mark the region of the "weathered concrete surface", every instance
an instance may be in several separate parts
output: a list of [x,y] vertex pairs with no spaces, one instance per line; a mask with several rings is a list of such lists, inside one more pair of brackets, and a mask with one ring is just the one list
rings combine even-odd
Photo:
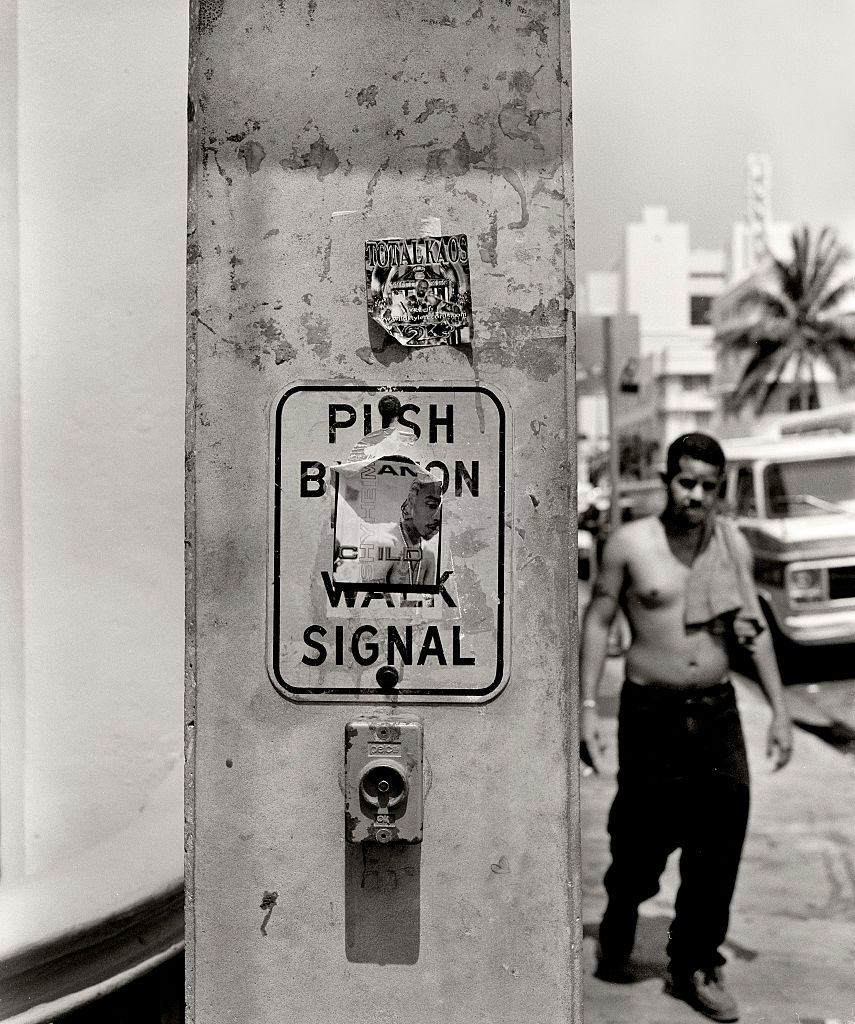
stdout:
[[[191,1012],[197,1021],[355,1022],[562,1022],[579,1019],[577,812],[573,690],[575,657],[568,531],[574,520],[573,458],[568,441],[567,389],[572,386],[572,229],[568,18],[556,3],[357,2],[249,3],[207,0],[193,35],[191,153],[189,526],[191,577],[189,669],[190,971]],[[405,851],[345,849],[340,775],[344,723],[369,707],[293,705],[275,693],[264,668],[269,459],[266,414],[275,394],[293,380],[337,378],[383,384],[411,381],[482,381],[512,398],[514,475],[507,533],[513,537],[512,675],[505,693],[485,707],[420,707],[429,777],[423,846]],[[428,215],[470,238],[476,341],[472,350],[372,348],[366,328],[362,251],[365,238],[414,235]]]
[[[764,753],[770,711],[761,696],[747,685],[737,687],[752,776],[752,807],[748,836],[732,910],[729,934],[723,951],[728,958],[727,979],[738,999],[745,1024],[792,1021],[811,1022],[855,1020],[852,974],[855,957],[855,761],[810,735],[797,731],[793,761],[784,771],[772,772]],[[670,860],[659,895],[643,905],[635,953],[643,980],[631,985],[610,985],[593,978],[597,927],[606,902],[601,879],[609,861],[606,821],[614,791],[616,706],[622,675],[622,660],[610,660],[602,692],[601,712],[608,737],[609,771],[601,777],[588,776],[582,786],[584,916],[585,928],[585,1024],[635,1024],[640,1021],[675,1024],[702,1018],[662,992],[662,978],[666,965],[665,946],[678,883],[675,857]]]

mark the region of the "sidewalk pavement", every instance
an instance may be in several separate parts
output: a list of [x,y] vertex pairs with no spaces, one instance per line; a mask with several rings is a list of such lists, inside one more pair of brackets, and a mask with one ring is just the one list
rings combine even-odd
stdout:
[[[752,802],[749,829],[725,947],[727,982],[740,1003],[742,1024],[855,1024],[855,758],[832,748],[816,737],[796,730],[794,756],[787,768],[773,773],[765,754],[769,709],[758,690],[736,678],[738,699],[748,750],[752,781]],[[689,1024],[706,1019],[662,991],[667,936],[677,884],[676,855],[671,857],[658,895],[642,905],[634,957],[643,980],[627,985],[607,984],[593,977],[598,923],[606,902],[601,880],[609,862],[606,819],[615,788],[616,714],[624,660],[609,659],[601,688],[600,715],[608,744],[606,773],[582,779],[583,897],[585,984],[584,1024]]]

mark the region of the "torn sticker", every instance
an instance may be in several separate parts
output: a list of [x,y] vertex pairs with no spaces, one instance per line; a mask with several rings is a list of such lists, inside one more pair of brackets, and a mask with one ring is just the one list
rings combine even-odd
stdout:
[[334,537],[332,579],[334,585],[352,586],[376,597],[385,596],[386,607],[378,612],[385,617],[407,617],[442,618],[445,605],[458,617],[456,583],[450,570],[450,554],[442,535],[443,498],[447,486],[440,467],[418,443],[416,432],[399,424],[395,415],[390,426],[367,435],[356,444],[345,461],[330,467],[334,485]]
[[330,467],[339,480],[336,490],[334,578],[336,582],[371,584],[381,590],[387,583],[415,586],[436,586],[439,576],[437,553],[442,513],[442,477],[430,474],[404,455],[392,454],[382,457],[350,462]]

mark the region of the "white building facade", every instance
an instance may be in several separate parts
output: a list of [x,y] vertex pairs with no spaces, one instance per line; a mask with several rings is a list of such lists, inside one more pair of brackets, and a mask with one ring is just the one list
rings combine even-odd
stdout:
[[[618,270],[587,275],[585,292],[588,315],[636,319],[638,334],[637,392],[618,394],[616,420],[620,440],[622,475],[641,478],[655,473],[669,443],[681,433],[710,428],[717,407],[710,391],[715,371],[715,353],[709,316],[713,301],[725,289],[727,269],[724,251],[692,249],[688,224],[670,221],[665,206],[645,207],[640,220],[625,227],[623,256]],[[580,414],[580,430],[587,426]]]
[[[588,273],[579,294],[581,314],[618,321],[632,319],[638,324],[636,391],[617,394],[616,424],[621,452],[621,472],[626,477],[650,476],[658,467],[670,442],[682,433],[703,429],[725,438],[762,432],[782,415],[801,408],[804,391],[791,366],[788,370],[792,387],[777,390],[762,417],[750,409],[735,411],[732,398],[745,357],[719,350],[714,341],[715,324],[732,315],[741,295],[755,287],[769,270],[772,259],[787,261],[792,257],[792,224],[771,219],[771,162],[766,154],[749,154],[746,163],[746,202],[744,219],[733,224],[727,251],[692,249],[688,224],[670,221],[665,206],[645,206],[638,221],[625,226],[622,258],[613,270]],[[601,427],[605,398],[595,406],[596,383],[588,372],[578,394],[585,397],[585,407],[579,410],[580,429],[592,438]],[[850,400],[853,392],[841,392],[830,368],[819,363],[814,367],[815,397],[823,408]],[[580,314],[580,345],[586,317]],[[855,297],[850,315],[855,316]]]

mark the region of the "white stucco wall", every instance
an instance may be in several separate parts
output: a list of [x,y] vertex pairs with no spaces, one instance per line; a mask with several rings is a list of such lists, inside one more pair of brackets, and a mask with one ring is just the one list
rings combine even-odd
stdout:
[[24,848],[28,873],[46,868],[130,821],[182,753],[184,273],[186,77],[186,9],[174,0],[92,0],[71,5],[52,0],[19,0],[19,158],[24,657]]

